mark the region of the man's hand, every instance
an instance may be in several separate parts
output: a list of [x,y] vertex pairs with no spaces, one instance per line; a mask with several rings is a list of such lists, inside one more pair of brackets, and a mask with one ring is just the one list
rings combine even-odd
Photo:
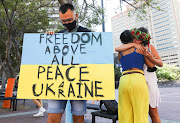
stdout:
[[52,31],[49,31],[45,33],[51,35],[54,34],[56,33]]

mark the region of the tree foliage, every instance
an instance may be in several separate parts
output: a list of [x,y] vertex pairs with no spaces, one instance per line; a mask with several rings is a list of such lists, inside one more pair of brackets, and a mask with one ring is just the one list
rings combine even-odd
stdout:
[[115,79],[115,81],[119,81],[119,80],[122,75],[121,71],[120,73],[120,68],[115,66],[114,67]]
[[35,0],[31,1],[27,0],[0,0],[0,51],[0,64],[2,67],[1,71],[5,71],[7,78],[11,77],[15,77],[15,76],[19,69],[21,58],[21,54],[22,42],[23,34],[27,32],[38,32],[38,30],[45,30],[49,24],[49,18],[48,20],[47,10],[51,4],[51,2],[49,2],[41,0]]
[[128,13],[129,17],[134,16],[132,15],[136,15],[137,18],[141,20],[145,20],[145,19],[147,20],[148,19],[147,12],[150,10],[148,9],[152,9],[161,10],[158,4],[159,2],[159,0],[120,0],[122,4],[124,2],[130,5],[131,6],[128,10]]
[[[50,1],[44,0],[0,0],[0,63],[1,67],[0,72],[3,71],[6,73],[7,78],[11,77],[15,77],[15,76],[18,71],[20,66],[21,58],[22,42],[23,34],[27,32],[32,32],[34,33],[40,31],[40,30],[45,32],[49,24],[49,20],[47,11],[53,4],[53,3],[57,4],[57,1],[60,3],[58,5],[65,3],[71,3],[75,6],[77,11],[79,15],[79,19],[78,22],[82,24],[84,26],[88,28],[93,29],[93,27],[98,25],[102,23],[102,18],[101,16],[103,12],[102,7],[97,4],[97,0],[82,0],[82,3],[78,0],[51,0]],[[134,1],[133,5],[143,1],[145,2],[145,5],[142,4],[142,9],[146,6],[150,6],[156,3],[153,3],[153,0],[132,0]],[[122,1],[126,2],[129,0],[124,0]],[[62,25],[58,27],[62,29]]]
[[[2,75],[3,70],[6,74],[7,78],[11,77],[15,77],[17,73],[19,70],[21,60],[22,44],[23,34],[28,32],[29,33],[33,33],[41,31],[46,32],[44,31],[48,28],[50,19],[48,17],[48,10],[55,4],[59,5],[66,2],[73,3],[76,7],[79,14],[79,19],[78,21],[85,26],[89,28],[93,28],[93,24],[101,24],[101,17],[102,11],[101,7],[96,5],[95,0],[89,1],[91,2],[86,2],[86,0],[81,4],[79,3],[75,0],[57,0],[59,1],[54,0],[50,1],[42,0],[0,0],[0,63],[1,67],[0,71],[0,75]],[[62,24],[57,27],[62,28]]]
[[165,64],[163,67],[158,67],[158,70],[156,72],[158,80],[162,81],[177,80],[180,78],[180,69],[178,67],[170,65]]

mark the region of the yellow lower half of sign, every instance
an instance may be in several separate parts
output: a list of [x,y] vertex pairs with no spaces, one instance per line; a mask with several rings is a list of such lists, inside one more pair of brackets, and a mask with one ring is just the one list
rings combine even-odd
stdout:
[[81,64],[79,65],[21,65],[19,81],[18,85],[18,89],[17,98],[22,99],[45,99],[66,100],[111,100],[115,99],[115,92],[114,69],[114,65],[112,64]]

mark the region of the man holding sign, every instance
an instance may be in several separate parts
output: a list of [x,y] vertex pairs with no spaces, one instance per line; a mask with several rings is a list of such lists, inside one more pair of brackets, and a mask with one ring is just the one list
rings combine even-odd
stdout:
[[61,23],[67,28],[59,32],[60,33],[49,32],[49,34],[35,33],[25,33],[24,36],[22,57],[19,84],[17,96],[20,99],[49,99],[48,104],[48,123],[59,123],[66,107],[67,100],[70,100],[74,123],[84,123],[84,115],[86,111],[86,100],[114,100],[115,98],[114,66],[113,53],[113,40],[111,32],[92,32],[89,30],[78,25],[76,21],[78,16],[75,12],[74,7],[70,4],[66,3],[66,4],[61,5],[59,12]]
[[[76,14],[75,10],[73,6],[74,5],[68,4],[70,3],[65,3],[60,6],[59,13],[60,20],[62,24],[67,28],[58,32],[60,33],[71,32],[91,32],[91,31],[87,29],[82,27],[77,24],[78,14]],[[68,100],[49,100],[48,103],[48,111],[47,109],[48,115],[48,123],[59,123],[61,119],[62,115],[64,112],[67,101]],[[73,118],[73,122],[76,123],[84,123],[84,115],[86,111],[86,101],[84,100],[72,100],[70,101],[71,105]],[[50,35],[55,33],[53,32],[49,32]]]

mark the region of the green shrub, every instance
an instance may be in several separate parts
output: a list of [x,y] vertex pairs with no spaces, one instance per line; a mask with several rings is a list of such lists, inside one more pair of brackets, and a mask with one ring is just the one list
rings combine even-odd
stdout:
[[119,67],[115,67],[114,69],[115,75],[115,81],[119,81],[120,78],[122,74],[120,71],[120,68]]
[[175,66],[165,64],[163,67],[158,67],[158,70],[156,72],[158,80],[162,81],[177,80],[180,78],[180,68],[179,68]]

